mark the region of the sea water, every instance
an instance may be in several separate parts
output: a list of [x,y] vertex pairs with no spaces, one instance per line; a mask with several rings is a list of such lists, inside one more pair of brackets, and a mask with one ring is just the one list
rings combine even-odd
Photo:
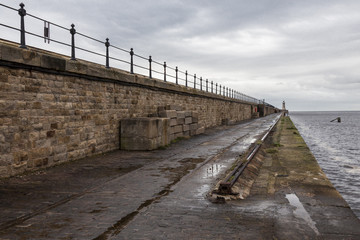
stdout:
[[[360,218],[360,111],[350,111],[342,112],[291,112],[290,117],[302,136],[324,172],[332,183],[348,203],[355,214]],[[340,116],[341,122],[336,121],[330,122]]]

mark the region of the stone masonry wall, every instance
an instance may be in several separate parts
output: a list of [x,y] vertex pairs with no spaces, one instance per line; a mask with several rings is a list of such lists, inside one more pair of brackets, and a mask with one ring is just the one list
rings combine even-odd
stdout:
[[221,125],[225,118],[237,121],[251,118],[251,104],[204,92],[132,74],[116,69],[107,69],[99,65],[83,61],[71,61],[67,57],[35,49],[21,49],[15,44],[0,41],[0,177],[6,177],[14,175],[30,170],[51,166],[56,164],[110,151],[119,148],[119,123],[122,118],[146,117],[157,111],[158,107],[168,105],[178,105],[185,111],[196,111],[198,115],[198,126],[206,128]]

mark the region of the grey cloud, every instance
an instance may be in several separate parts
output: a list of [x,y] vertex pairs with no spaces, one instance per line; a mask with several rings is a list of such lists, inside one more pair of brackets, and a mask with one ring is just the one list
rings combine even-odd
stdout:
[[[360,109],[359,97],[356,93],[359,89],[360,73],[358,69],[360,38],[360,2],[356,0],[304,0],[300,1],[278,0],[223,0],[141,0],[99,1],[91,0],[63,1],[41,0],[36,1],[24,0],[28,11],[66,26],[75,23],[78,31],[100,39],[110,38],[111,43],[126,49],[133,47],[137,53],[146,56],[151,55],[158,61],[166,61],[172,66],[178,66],[183,70],[187,70],[256,97],[265,99],[280,108],[282,100],[287,100],[293,109],[304,110],[318,109],[312,102],[320,102],[324,110],[341,109],[345,104],[349,110]],[[2,0],[3,3],[16,7],[13,0]],[[92,46],[102,52],[104,46]]]

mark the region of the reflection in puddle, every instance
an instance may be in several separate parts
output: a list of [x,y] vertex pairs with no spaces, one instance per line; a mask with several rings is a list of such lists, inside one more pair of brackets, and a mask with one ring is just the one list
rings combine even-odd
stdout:
[[301,202],[300,203],[298,196],[297,198],[296,194],[286,194],[286,198],[287,198],[290,204],[296,208],[293,212],[294,212],[295,217],[302,218],[314,231],[318,236],[320,234],[318,230],[315,225],[315,223],[311,218],[309,214],[305,209]]
[[220,164],[213,164],[209,165],[206,169],[206,176],[205,176],[206,178],[211,177],[213,177],[219,174],[220,171],[224,166]]

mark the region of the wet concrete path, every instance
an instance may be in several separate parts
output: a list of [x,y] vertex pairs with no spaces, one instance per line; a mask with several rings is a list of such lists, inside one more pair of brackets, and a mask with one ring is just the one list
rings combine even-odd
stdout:
[[69,163],[40,172],[0,181],[0,239],[164,239],[177,239],[192,236],[201,239],[207,236],[211,238],[227,238],[227,236],[236,236],[243,229],[245,225],[229,224],[235,215],[237,220],[256,221],[259,219],[248,216],[233,210],[234,206],[213,204],[206,200],[206,194],[212,188],[219,178],[250,145],[254,141],[268,129],[277,116],[274,115],[233,126],[225,126],[210,130],[204,134],[172,145],[165,150],[158,150],[150,152],[131,152],[117,151],[104,155]]

